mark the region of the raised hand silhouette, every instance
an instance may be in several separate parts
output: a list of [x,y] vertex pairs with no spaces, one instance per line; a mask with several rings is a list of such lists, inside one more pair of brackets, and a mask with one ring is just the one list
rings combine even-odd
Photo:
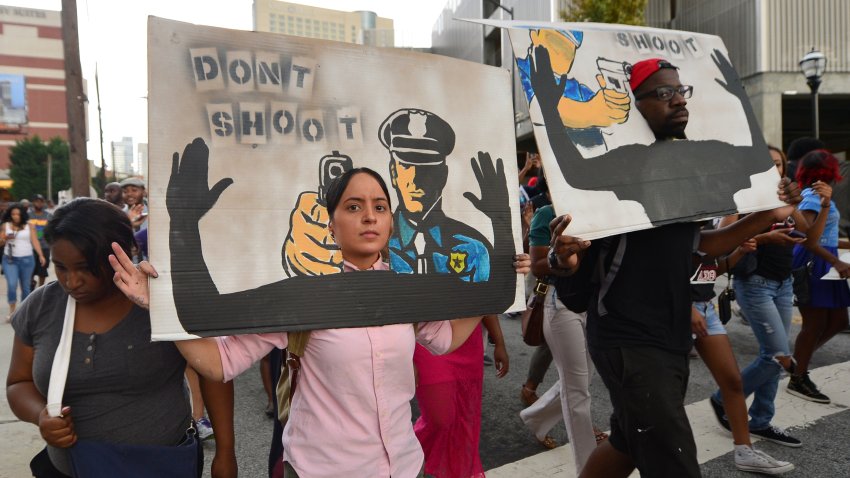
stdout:
[[212,188],[208,188],[209,150],[202,138],[195,138],[192,143],[186,145],[182,157],[175,152],[172,158],[172,169],[166,193],[166,206],[172,221],[178,217],[182,220],[198,221],[211,209],[225,189],[233,183],[232,178],[224,178],[217,182]]

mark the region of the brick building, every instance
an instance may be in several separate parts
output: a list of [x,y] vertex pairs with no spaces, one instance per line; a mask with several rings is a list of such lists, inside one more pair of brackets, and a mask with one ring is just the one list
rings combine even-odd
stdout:
[[34,135],[46,139],[58,136],[67,139],[68,129],[66,113],[65,84],[61,16],[59,11],[50,11],[0,5],[0,189],[8,189],[11,185],[8,174],[10,165],[9,150],[17,140]]

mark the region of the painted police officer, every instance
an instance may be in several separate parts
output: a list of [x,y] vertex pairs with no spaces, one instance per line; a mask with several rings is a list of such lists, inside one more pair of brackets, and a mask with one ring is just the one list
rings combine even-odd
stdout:
[[452,153],[455,143],[455,134],[452,128],[444,119],[430,112],[414,109],[401,109],[391,114],[379,127],[379,139],[390,154],[390,172],[392,184],[398,196],[398,205],[394,215],[394,231],[389,243],[391,268],[399,273],[443,273],[456,274],[467,280],[476,282],[488,280],[490,273],[490,257],[493,247],[477,230],[445,215],[442,209],[442,194],[447,182],[449,171],[446,159]]

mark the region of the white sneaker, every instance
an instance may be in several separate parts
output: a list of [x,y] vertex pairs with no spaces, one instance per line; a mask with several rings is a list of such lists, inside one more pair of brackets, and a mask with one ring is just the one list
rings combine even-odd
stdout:
[[214,439],[214,433],[211,422],[204,416],[196,421],[196,426],[198,433],[198,437],[203,441],[209,439]]
[[771,475],[776,475],[788,472],[795,469],[794,465],[788,462],[777,460],[765,453],[746,445],[735,445],[734,459],[737,469],[748,472],[753,472]]

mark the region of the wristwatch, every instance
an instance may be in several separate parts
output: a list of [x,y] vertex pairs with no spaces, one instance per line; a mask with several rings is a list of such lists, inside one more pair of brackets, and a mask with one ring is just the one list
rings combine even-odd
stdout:
[[554,248],[550,248],[547,257],[548,264],[550,269],[557,270],[563,270],[563,267],[560,266],[558,262],[558,257]]

